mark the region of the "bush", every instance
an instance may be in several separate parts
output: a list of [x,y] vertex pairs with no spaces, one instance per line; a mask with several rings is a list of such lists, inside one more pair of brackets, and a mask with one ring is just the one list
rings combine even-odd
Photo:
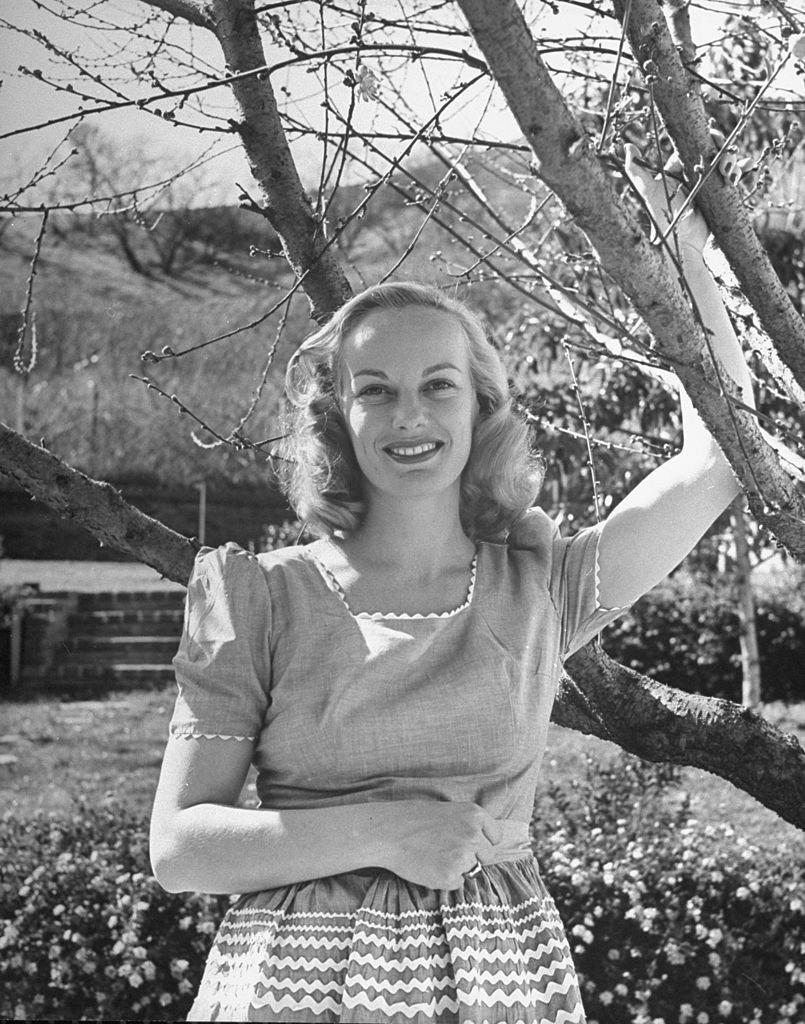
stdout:
[[718,1022],[782,1024],[805,1020],[805,865],[783,847],[772,853],[754,848],[727,826],[705,826],[689,817],[687,798],[677,790],[678,770],[668,766],[655,766],[624,755],[607,768],[589,759],[585,778],[564,788],[553,788],[537,805],[534,828],[543,873],[564,920],[581,983],[589,1024],[714,1024]]
[[[737,600],[729,582],[718,579],[708,582],[679,573],[642,597],[631,610],[604,633],[604,647],[613,658],[655,679],[689,692],[741,701],[741,673]],[[805,592],[800,578],[782,573],[756,589],[756,613],[762,677],[762,700],[768,702],[779,700],[790,703],[805,699],[802,666],[805,662]]]
[[127,1019],[176,1020],[185,1018],[199,983],[204,962],[227,901],[218,897],[166,894],[151,876],[147,853],[148,827],[143,817],[118,806],[97,809],[84,806],[68,821],[40,814],[24,822],[6,816],[0,823],[0,847],[5,851],[0,870],[0,1019]]
[[[538,801],[534,825],[535,841],[546,882],[562,913],[578,968],[590,1024],[704,1024],[752,1022],[778,1024],[805,1020],[805,867],[784,850],[771,854],[752,848],[728,829],[704,827],[689,819],[686,800],[677,793],[677,771],[624,757],[608,768],[590,762],[585,779],[551,790]],[[184,1019],[195,993],[214,931],[228,903],[228,898],[166,894],[149,874],[146,818],[119,807],[83,808],[70,821],[40,815],[24,822],[7,816],[0,824],[0,842],[6,854],[0,865],[0,1017],[22,1019]]]

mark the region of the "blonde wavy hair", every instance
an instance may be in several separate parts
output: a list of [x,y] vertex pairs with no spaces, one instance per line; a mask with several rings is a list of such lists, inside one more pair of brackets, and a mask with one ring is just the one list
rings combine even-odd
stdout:
[[375,285],[352,297],[325,324],[302,343],[289,362],[285,381],[288,404],[282,455],[288,460],[281,475],[282,487],[297,514],[312,533],[323,536],[354,531],[361,523],[365,509],[362,477],[338,400],[339,364],[343,341],[365,316],[376,310],[398,310],[412,307],[427,308],[450,314],[460,322],[467,339],[471,375],[479,405],[479,413],[473,432],[470,456],[461,478],[460,513],[463,529],[474,540],[502,540],[518,517],[534,503],[542,478],[542,462],[530,447],[526,422],[515,410],[503,366],[478,317],[468,307],[434,287],[411,281]]

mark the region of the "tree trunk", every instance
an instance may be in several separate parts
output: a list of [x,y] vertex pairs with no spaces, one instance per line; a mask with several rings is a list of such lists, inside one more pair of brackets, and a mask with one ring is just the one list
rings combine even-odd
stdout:
[[761,679],[759,649],[756,625],[755,604],[752,583],[750,557],[743,507],[743,500],[740,496],[733,503],[731,513],[734,541],[734,579],[738,597],[738,608],[740,627],[740,640],[742,675],[742,703],[744,707],[758,709],[761,702]]

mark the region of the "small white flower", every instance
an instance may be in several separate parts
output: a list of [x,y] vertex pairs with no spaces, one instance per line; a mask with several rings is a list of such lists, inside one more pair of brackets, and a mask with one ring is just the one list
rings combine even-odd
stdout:
[[612,992],[608,991],[602,991],[599,995],[599,999],[601,1003],[605,1006],[610,1005],[613,1001],[614,997]]
[[696,979],[696,987],[701,990],[705,991],[710,988],[711,982],[710,978],[706,976],[701,976]]
[[731,1014],[733,1009],[733,1005],[730,1001],[726,1000],[722,1000],[718,1005],[718,1011],[722,1017],[727,1017]]
[[710,929],[707,939],[707,944],[714,948],[723,940],[723,932],[718,928]]

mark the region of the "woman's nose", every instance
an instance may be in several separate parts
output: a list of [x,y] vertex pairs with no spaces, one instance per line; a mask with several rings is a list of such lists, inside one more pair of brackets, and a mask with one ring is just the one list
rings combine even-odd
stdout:
[[426,416],[421,397],[417,394],[400,394],[394,408],[393,417],[393,425],[395,429],[416,429],[424,424]]

